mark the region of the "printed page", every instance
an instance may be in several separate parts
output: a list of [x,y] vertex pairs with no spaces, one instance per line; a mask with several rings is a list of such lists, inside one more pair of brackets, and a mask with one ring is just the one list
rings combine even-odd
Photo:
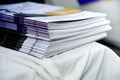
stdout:
[[106,16],[106,14],[96,13],[87,11],[83,11],[70,8],[66,8],[62,7],[49,5],[45,4],[36,3],[32,2],[22,2],[24,3],[19,3],[7,5],[1,5],[0,8],[1,9],[0,12],[4,13],[5,14],[11,15],[16,14],[20,14],[20,13],[28,15],[32,14],[30,15],[33,17],[26,17],[26,19],[29,19],[39,21],[48,22],[46,23],[50,22],[54,22],[65,21],[69,21],[78,20],[90,18],[97,17]]

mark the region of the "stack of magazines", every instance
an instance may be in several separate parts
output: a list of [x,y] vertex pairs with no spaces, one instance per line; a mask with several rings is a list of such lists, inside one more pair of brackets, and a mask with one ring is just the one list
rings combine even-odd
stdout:
[[110,21],[106,19],[106,14],[93,12],[87,11],[83,11],[74,9],[55,6],[44,4],[37,3],[33,2],[24,2],[20,3],[5,5],[0,5],[0,45],[8,48],[12,49],[31,55],[39,58],[50,57],[61,53],[75,48],[94,41],[104,38],[107,34],[106,32],[110,30],[111,28],[109,25]]

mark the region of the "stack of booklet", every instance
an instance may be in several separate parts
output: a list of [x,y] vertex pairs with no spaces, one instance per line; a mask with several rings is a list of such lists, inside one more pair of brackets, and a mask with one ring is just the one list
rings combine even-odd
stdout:
[[55,6],[44,4],[37,3],[33,2],[24,2],[20,3],[5,5],[0,5],[0,45],[5,47],[13,49],[27,54],[32,55],[39,58],[50,57],[57,54],[73,49],[87,43],[95,41],[105,37],[106,35],[106,31],[110,30],[111,28],[109,25],[110,22],[106,19],[106,14],[93,12],[87,11],[83,11],[74,9]]

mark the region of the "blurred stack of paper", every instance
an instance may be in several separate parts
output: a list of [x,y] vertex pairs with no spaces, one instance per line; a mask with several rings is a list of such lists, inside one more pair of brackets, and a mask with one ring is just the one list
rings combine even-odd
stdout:
[[106,20],[106,14],[100,13],[91,12],[87,11],[81,11],[73,9],[55,6],[51,6],[51,5],[37,3],[31,2],[24,2],[22,3],[13,4],[7,5],[1,5],[0,8],[0,45],[6,47],[19,51],[35,56],[41,58],[46,57],[50,57],[52,56],[77,47],[87,43],[95,41],[105,37],[106,35],[106,31],[110,30],[111,28],[109,25],[110,21]]

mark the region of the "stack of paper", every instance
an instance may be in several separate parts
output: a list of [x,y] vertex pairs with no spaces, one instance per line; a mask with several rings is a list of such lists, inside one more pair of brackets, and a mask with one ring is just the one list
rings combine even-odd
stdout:
[[31,2],[22,2],[24,3],[20,3],[5,5],[1,5],[0,8],[0,45],[6,47],[19,51],[35,56],[41,58],[46,57],[50,57],[52,56],[77,47],[87,43],[95,41],[105,37],[106,35],[106,31],[110,30],[111,28],[109,25],[110,22],[106,19],[106,14],[101,13],[97,13],[88,11],[83,11],[67,8],[56,6]]

